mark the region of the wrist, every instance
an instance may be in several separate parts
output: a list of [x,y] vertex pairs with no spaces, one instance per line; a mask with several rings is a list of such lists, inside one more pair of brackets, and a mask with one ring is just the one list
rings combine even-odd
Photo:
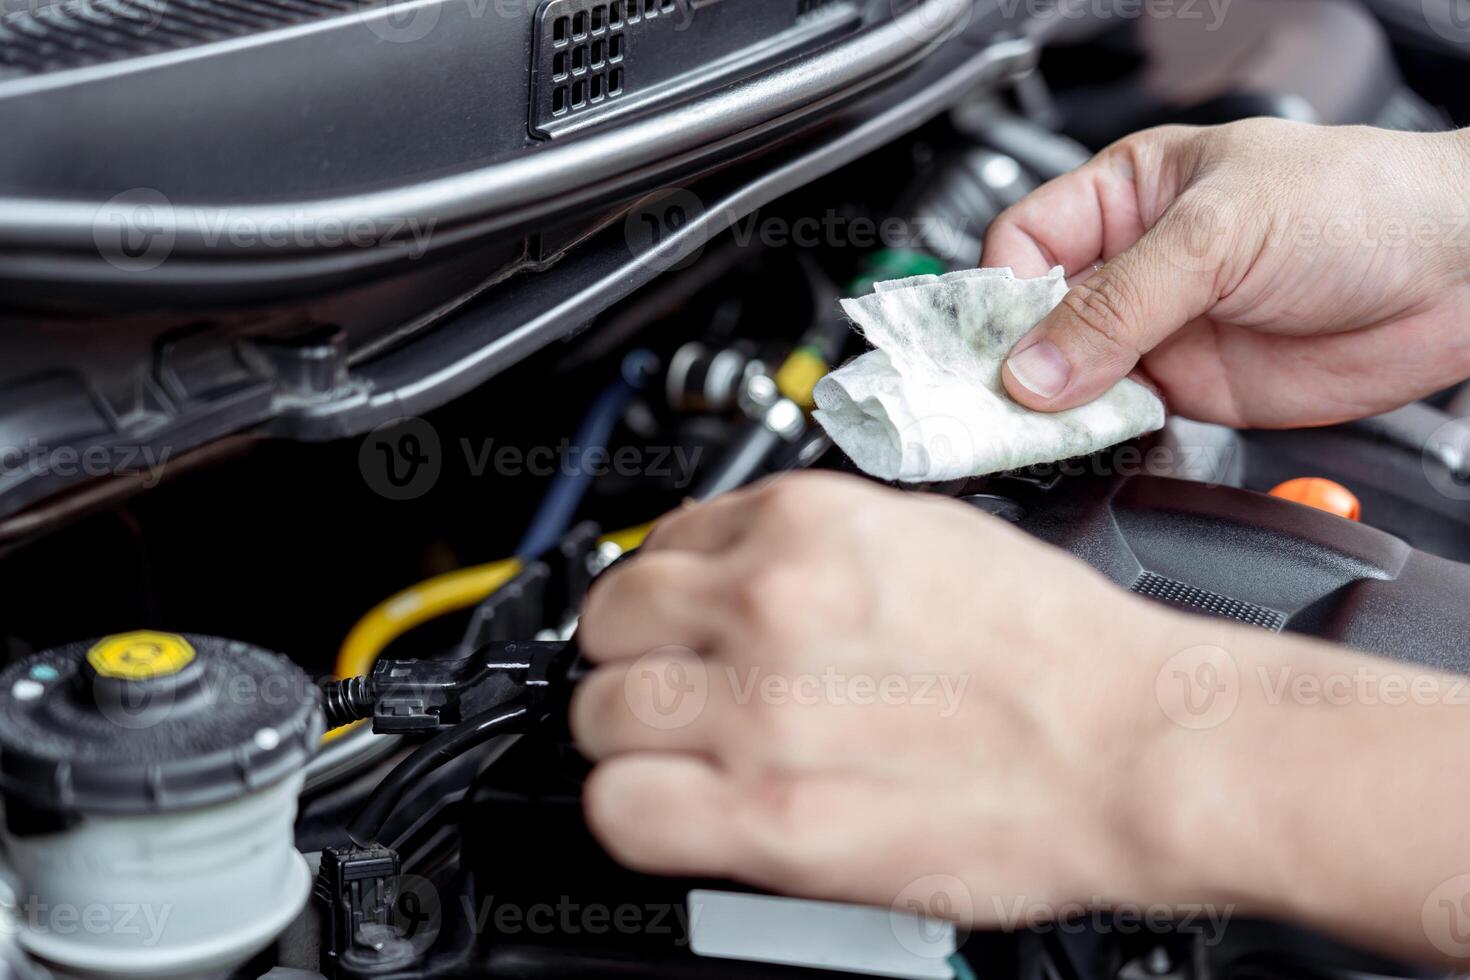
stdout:
[[1295,809],[1285,798],[1295,781],[1282,749],[1296,741],[1298,720],[1289,703],[1272,700],[1263,679],[1274,664],[1290,662],[1298,641],[1203,617],[1179,615],[1151,659],[1152,726],[1135,775],[1135,862],[1140,871],[1135,900],[1208,904],[1235,914],[1280,914],[1296,900],[1285,891],[1292,887],[1288,846],[1283,841],[1282,811]]
[[1430,147],[1428,172],[1420,189],[1428,192],[1418,220],[1426,227],[1439,227],[1437,255],[1429,257],[1426,267],[1443,269],[1448,280],[1463,289],[1470,289],[1470,179],[1470,128],[1426,135],[1421,136]]

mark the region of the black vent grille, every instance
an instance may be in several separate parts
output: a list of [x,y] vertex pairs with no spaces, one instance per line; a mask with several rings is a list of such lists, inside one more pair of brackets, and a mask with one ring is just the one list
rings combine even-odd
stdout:
[[1235,620],[1278,633],[1284,627],[1286,618],[1282,613],[1255,604],[1191,586],[1177,580],[1144,570],[1130,587],[1130,591],[1176,606]]
[[551,0],[539,11],[533,98],[533,128],[549,134],[558,123],[615,101],[627,91],[628,42],[642,27],[657,18],[674,15],[676,0]]
[[44,73],[199,45],[307,22],[358,9],[358,0],[64,0],[0,16],[0,77]]

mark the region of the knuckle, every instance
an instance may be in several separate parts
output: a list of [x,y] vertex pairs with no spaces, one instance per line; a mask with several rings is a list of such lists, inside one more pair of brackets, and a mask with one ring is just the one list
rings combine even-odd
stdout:
[[735,589],[738,615],[757,629],[768,634],[781,634],[789,624],[792,610],[800,604],[806,588],[806,575],[792,565],[777,559],[746,576]]
[[1069,290],[1062,300],[1062,308],[1082,330],[1082,339],[1100,353],[1111,354],[1132,348],[1129,336],[1130,331],[1131,311],[1136,308],[1130,289],[1115,276],[1099,274]]
[[1209,184],[1202,184],[1179,196],[1169,207],[1165,227],[1173,231],[1176,237],[1192,237],[1190,233],[1202,227],[1212,229],[1219,224],[1221,216],[1218,212],[1220,201],[1224,198]]
[[985,231],[983,239],[982,257],[987,249],[993,251],[1002,234],[1008,229],[1020,224],[1022,213],[1021,201],[1006,207],[993,219]]
[[1126,136],[1120,142],[1145,153],[1162,153],[1167,148],[1199,139],[1209,131],[1205,128],[1191,125],[1173,123],[1154,126]]
[[677,556],[667,553],[652,553],[630,563],[619,579],[615,581],[610,591],[611,600],[625,604],[625,608],[654,614],[680,608],[687,600],[684,595],[690,588],[690,577],[683,561]]
[[657,519],[645,537],[642,546],[645,554],[650,554],[659,549],[671,538],[676,535],[681,527],[685,526],[690,519],[690,512],[696,508],[680,508],[670,512]]
[[575,743],[585,750],[595,750],[600,740],[598,736],[607,716],[608,682],[610,671],[605,667],[593,671],[574,688],[568,710],[568,723]]
[[802,526],[813,513],[813,490],[819,489],[812,481],[790,478],[770,482],[759,492],[758,505],[761,519],[785,525]]
[[579,641],[585,654],[595,659],[600,655],[600,639],[603,635],[615,603],[610,596],[618,580],[626,573],[627,569],[620,569],[600,578],[592,584],[584,600],[580,618]]
[[760,825],[758,850],[762,877],[777,887],[785,888],[810,889],[826,876],[824,870],[842,861],[846,844],[832,830],[842,824],[844,815],[833,810],[825,796],[799,779],[779,778],[765,783],[756,794],[757,820]]
[[628,581],[625,588],[630,600],[636,598],[641,602],[635,609],[653,617],[653,621],[660,623],[677,622],[682,616],[690,601],[692,588],[691,579],[683,562],[652,562],[640,577]]
[[617,791],[617,784],[621,777],[621,767],[616,760],[601,763],[594,767],[585,782],[583,790],[583,806],[589,828],[602,843],[619,856],[627,856],[619,853],[625,849],[626,830],[630,822],[624,808],[615,802],[625,796]]
[[645,561],[640,561],[611,571],[597,579],[588,590],[581,618],[581,624],[590,633],[599,633],[604,625],[614,618],[615,613],[626,608],[626,604],[648,594],[645,587],[650,577]]
[[810,533],[835,516],[840,516],[880,492],[864,481],[849,475],[832,473],[808,472],[786,475],[769,480],[752,491],[754,521],[787,534],[801,535]]
[[[752,719],[761,730],[761,739],[770,750],[768,754],[777,759],[790,759],[805,755],[811,744],[815,740],[816,720],[812,706],[788,702],[779,704],[768,702],[762,698],[758,711],[754,713]],[[786,678],[789,686],[791,678]]]
[[[814,828],[824,828],[830,825],[814,807],[815,795],[803,791],[803,785],[799,779],[786,779],[771,783],[761,793],[761,804],[764,810],[766,823],[778,844],[799,845],[813,835]],[[800,851],[806,850],[798,846],[794,849]]]
[[1176,141],[1179,135],[1177,131],[1187,128],[1167,125],[1147,129],[1124,136],[1103,149],[1099,154],[1099,158],[1130,171],[1134,176],[1150,172],[1167,148]]

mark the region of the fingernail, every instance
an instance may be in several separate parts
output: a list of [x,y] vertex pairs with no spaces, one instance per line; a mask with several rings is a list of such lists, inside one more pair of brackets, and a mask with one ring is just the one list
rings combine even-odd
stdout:
[[1042,398],[1053,398],[1067,386],[1072,368],[1058,346],[1047,340],[1041,340],[1012,356],[1006,362],[1013,376],[1026,388]]

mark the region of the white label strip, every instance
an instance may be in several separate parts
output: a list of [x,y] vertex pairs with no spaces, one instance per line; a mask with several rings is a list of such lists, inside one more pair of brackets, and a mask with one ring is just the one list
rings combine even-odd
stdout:
[[696,954],[710,957],[764,962],[911,980],[952,980],[954,973],[947,959],[957,951],[954,923],[922,917],[910,912],[877,907],[708,890],[694,890],[688,893],[691,948]]

